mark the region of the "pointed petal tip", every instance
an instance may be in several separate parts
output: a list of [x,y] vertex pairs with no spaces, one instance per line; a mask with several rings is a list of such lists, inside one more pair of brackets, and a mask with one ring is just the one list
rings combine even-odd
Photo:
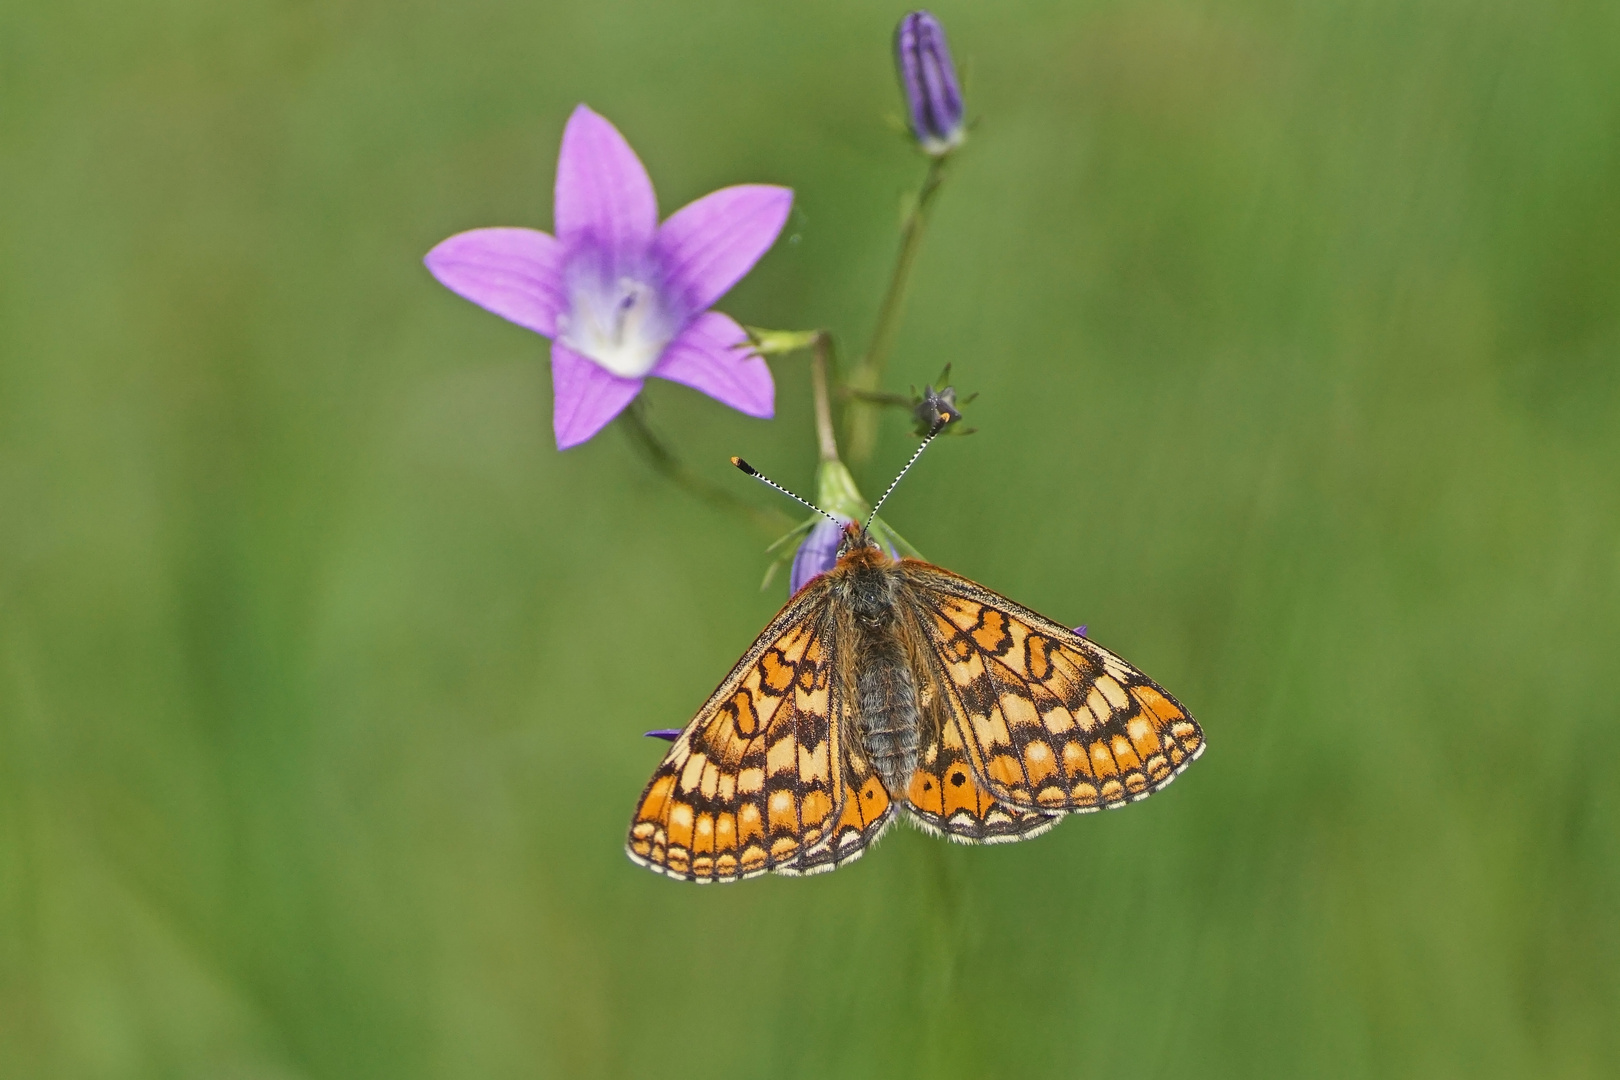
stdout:
[[586,102],[579,102],[571,111],[565,125],[565,133],[576,125],[587,125],[600,124],[617,131],[616,127],[600,113],[593,109]]
[[648,173],[628,141],[613,123],[582,103],[573,110],[563,132],[554,187],[554,216],[558,238],[570,246],[589,238],[615,252],[642,251],[651,242],[658,223],[656,195]]

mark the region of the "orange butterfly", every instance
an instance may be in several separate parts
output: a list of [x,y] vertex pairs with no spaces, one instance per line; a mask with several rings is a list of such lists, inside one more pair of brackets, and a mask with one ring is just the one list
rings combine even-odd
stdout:
[[1073,631],[954,573],[920,560],[890,558],[864,528],[848,525],[835,567],[803,587],[776,616],[677,738],[652,777],[635,812],[626,849],[632,861],[673,878],[703,882],[736,880],[769,872],[799,875],[831,870],[859,857],[894,819],[897,802],[922,829],[966,843],[1015,841],[1039,835],[1068,813],[1118,807],[1162,789],[1205,748],[1201,728],[1174,698],[1128,663]]

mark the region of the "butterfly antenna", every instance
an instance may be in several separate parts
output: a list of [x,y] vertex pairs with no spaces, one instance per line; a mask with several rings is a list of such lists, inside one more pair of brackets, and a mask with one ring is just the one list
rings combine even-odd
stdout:
[[843,522],[831,514],[761,474],[745,461],[739,457],[733,456],[730,460],[733,465],[747,475],[756,479],[814,511],[821,514],[836,525],[843,526]]
[[878,511],[901,480],[929,445],[941,432],[948,421],[942,418],[913,454],[906,464],[894,479],[874,506],[863,529],[863,533],[869,529],[876,516]]

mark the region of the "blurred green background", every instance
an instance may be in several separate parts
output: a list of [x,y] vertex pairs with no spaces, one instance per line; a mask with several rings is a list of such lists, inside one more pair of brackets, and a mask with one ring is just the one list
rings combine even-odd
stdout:
[[[657,480],[617,429],[566,455],[553,449],[545,343],[438,287],[419,260],[438,239],[481,224],[546,227],[560,127],[582,99],[617,123],[650,167],[665,213],[724,183],[769,180],[799,192],[786,239],[720,307],[759,326],[830,326],[852,347],[866,338],[893,252],[900,198],[924,167],[884,118],[901,112],[887,49],[900,9],[860,2],[520,3],[18,0],[0,7],[0,1067],[4,1078],[896,1077],[1615,1076],[1620,1056],[1620,6],[1585,2],[943,2],[978,126],[938,204],[888,382],[900,390],[953,361],[980,435],[931,450],[885,515],[932,558],[1090,633],[1168,685],[1205,723],[1210,752],[1167,793],[1123,813],[1077,818],[1031,844],[969,850],[899,828],[866,860],[829,876],[696,889],[633,868],[620,850],[631,807],[664,747],[640,732],[683,723],[783,599],[760,589],[763,536]],[[712,480],[776,506],[724,464],[736,452],[803,491],[815,463],[803,359],[778,362],[779,419],[754,422],[671,383],[650,386],[651,419]],[[914,444],[894,416],[861,480],[870,495]]]

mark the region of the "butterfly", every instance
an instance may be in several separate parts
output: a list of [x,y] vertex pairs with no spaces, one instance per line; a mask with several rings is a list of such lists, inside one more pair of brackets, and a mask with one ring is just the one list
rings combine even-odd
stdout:
[[630,860],[675,879],[722,883],[765,874],[802,875],[832,870],[859,857],[901,813],[926,831],[966,843],[1012,842],[1040,835],[1066,814],[1119,807],[1162,789],[1205,749],[1202,728],[1168,692],[1121,658],[1085,637],[960,575],[918,559],[893,557],[853,522],[842,535],[836,566],[807,583],[773,619],[673,743],[640,797],[626,844]]

